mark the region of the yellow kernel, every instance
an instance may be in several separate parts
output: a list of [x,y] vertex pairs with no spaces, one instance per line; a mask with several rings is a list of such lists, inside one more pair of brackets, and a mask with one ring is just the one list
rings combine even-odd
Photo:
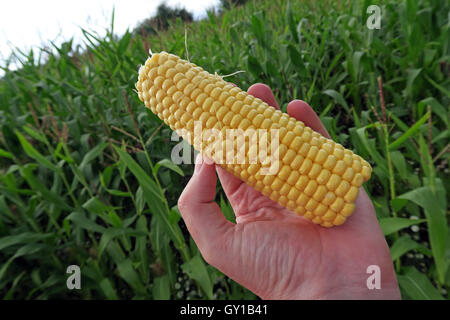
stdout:
[[305,207],[308,211],[312,211],[316,208],[319,203],[315,200],[311,198],[307,203],[305,206]]
[[271,187],[273,190],[278,191],[280,190],[284,183],[284,182],[277,177],[273,180]]
[[336,211],[334,212],[339,212],[343,207],[345,203],[343,198],[339,197],[329,206],[331,210]]
[[312,196],[316,190],[318,185],[317,186],[317,182],[314,180],[310,180],[307,185],[304,191],[305,194],[309,196]]
[[225,115],[228,111],[229,110],[225,107],[223,106],[219,108],[219,109],[216,113],[216,117],[220,120],[222,121]]
[[298,150],[303,143],[302,139],[300,137],[296,136],[293,140],[290,145],[290,148],[295,149],[293,150]]
[[299,170],[300,173],[303,174],[308,174],[310,169],[311,169],[313,163],[312,163],[311,159],[304,159],[304,160]]
[[324,162],[327,158],[328,154],[325,150],[321,149],[320,149],[317,154],[314,160],[315,162],[319,164],[323,164]]
[[349,169],[348,167],[342,176],[343,179],[349,181],[349,182],[352,181],[352,180],[354,176],[354,172],[352,168],[350,166]]
[[336,148],[335,148],[333,152],[333,154],[336,158],[337,159],[343,159],[344,155],[344,153],[342,149]]
[[184,89],[190,82],[188,79],[184,78],[182,79],[176,83],[176,87],[180,90],[183,91]]
[[343,197],[349,189],[350,188],[350,184],[345,180],[342,180],[341,182],[335,191],[335,194],[338,196]]
[[316,179],[319,174],[322,170],[321,166],[318,164],[314,163],[311,168],[308,175],[311,179]]
[[339,176],[335,174],[332,174],[326,185],[328,189],[329,190],[334,191],[337,187],[341,180]]
[[265,175],[263,181],[264,185],[269,186],[271,185],[275,178],[275,176],[273,175]]
[[357,187],[353,186],[352,185],[344,197],[344,199],[347,203],[351,203],[355,201],[358,195],[358,191],[359,191]]
[[280,190],[281,191],[279,191],[281,195],[286,196],[292,187],[290,185],[286,184],[284,184]]
[[304,142],[309,142],[311,138],[311,133],[309,129],[308,131],[306,127],[301,137]]
[[360,172],[362,170],[362,166],[360,161],[359,160],[355,160],[354,158],[353,162],[352,167],[355,172]]
[[322,150],[323,149],[329,154],[331,154],[333,151],[333,145],[329,142],[325,142],[327,143],[322,144],[321,148],[322,146]]
[[269,186],[265,186],[261,191],[261,193],[265,196],[269,196],[271,193],[272,192]]
[[237,100],[235,97],[231,96],[229,96],[224,102],[223,104],[229,108],[234,112],[238,113],[240,108],[240,105],[241,107],[243,103],[242,102]]
[[168,96],[166,96],[162,101],[163,106],[166,108],[168,108],[173,105],[173,102],[172,98],[171,98]]
[[288,124],[289,120],[289,118],[288,117],[283,115],[283,117],[282,115],[279,121],[280,126],[284,127]]
[[323,221],[333,221],[335,219],[336,215],[336,213],[331,210],[327,210],[327,212],[321,217]]
[[286,181],[289,176],[290,172],[291,172],[291,168],[288,166],[286,165],[282,167],[278,174],[278,176],[281,180]]
[[[248,105],[244,105],[242,104],[239,108],[238,112],[244,117],[246,117],[250,111],[251,110],[249,106]],[[238,100],[235,104],[238,102],[242,103],[242,102]],[[233,111],[233,108],[232,109]]]
[[316,208],[315,208],[313,212],[315,216],[322,216],[327,211],[328,207],[323,205],[324,204],[319,203]]
[[322,185],[327,183],[328,180],[331,175],[331,173],[330,171],[326,169],[322,169],[318,176],[317,176],[316,180],[318,183]]
[[298,151],[302,156],[307,157],[308,151],[309,153],[310,145],[307,143],[303,143]]
[[334,173],[340,175],[344,172],[347,167],[344,161],[342,160],[338,160],[332,171]]
[[295,134],[291,131],[290,131],[286,133],[282,141],[282,143],[289,146],[292,141],[295,137]]
[[310,147],[308,152],[307,157],[308,158],[312,160],[314,160],[319,150],[317,146],[316,147],[315,145]]
[[363,174],[357,173],[356,173],[354,177],[351,182],[351,183],[353,186],[357,186],[358,187],[362,185],[364,179],[362,175]]
[[286,205],[287,208],[291,211],[295,210],[296,206],[297,207],[296,203],[292,200],[289,200]]
[[[203,102],[202,108],[206,111],[211,112],[211,107],[214,101],[212,98],[205,95],[206,97],[206,98]],[[197,101],[199,101],[200,96],[198,96],[196,100]],[[201,105],[200,103],[199,105]]]
[[[312,219],[312,222],[315,224],[321,224],[322,222],[322,220],[320,216],[316,216]],[[315,215],[314,212],[312,213]]]
[[316,147],[320,145],[320,140],[316,137],[313,136],[310,141],[310,145],[312,146],[316,146]]
[[211,117],[207,120],[206,125],[206,127],[209,129],[215,127],[213,126],[217,123],[217,119],[213,117]]
[[216,87],[210,92],[210,96],[215,99],[218,99],[219,95],[222,93],[222,89],[218,87]]
[[291,187],[291,188],[287,195],[287,198],[294,201],[297,199],[300,194],[300,191],[293,187]]
[[230,123],[231,128],[237,128],[239,123],[241,122],[243,118],[242,117],[240,114],[235,114]]
[[224,117],[222,121],[225,125],[229,125],[234,115],[234,113],[230,112],[228,112]]
[[317,201],[322,201],[327,193],[327,190],[325,186],[321,185],[319,185],[313,196],[313,198]]
[[292,168],[288,167],[290,171],[290,174],[286,181],[291,185],[294,186],[300,176],[300,175],[297,170],[296,172],[290,169]]
[[346,217],[350,216],[353,212],[355,208],[355,204],[353,203],[346,203],[342,209],[340,213],[341,214]]
[[308,211],[306,211],[306,212],[303,216],[303,217],[308,219],[311,220],[314,218],[313,213]]
[[284,156],[282,160],[283,160],[283,162],[287,164],[291,164],[296,155],[296,153],[291,149],[289,149]]
[[338,226],[343,224],[346,220],[346,218],[342,215],[338,214],[334,220],[333,221],[333,225]]
[[336,163],[336,159],[333,155],[329,155],[323,165],[324,168],[331,170],[333,169]]
[[300,177],[297,181],[295,185],[296,188],[301,191],[305,188],[309,181],[308,177],[306,176],[300,176]]
[[304,193],[300,194],[300,195],[296,201],[296,202],[299,206],[303,206],[304,207],[309,200],[310,198],[305,194]]
[[362,174],[365,181],[366,181],[370,178],[371,174],[371,168],[368,166],[363,166],[361,171],[361,175]]
[[297,206],[294,212],[299,215],[302,216],[306,213],[306,209],[303,207],[301,207]]
[[277,112],[277,111],[273,113],[271,117],[271,120],[274,122],[278,123],[281,117],[280,113],[282,112]]
[[345,154],[343,158],[343,160],[347,166],[352,166],[353,160],[352,156],[348,154]]
[[322,201],[323,204],[328,206],[332,204],[335,200],[336,199],[336,195],[332,192],[327,192],[327,193]]
[[293,131],[297,136],[301,136],[303,132],[304,128],[304,127],[303,123],[296,123],[295,127],[294,127]]
[[252,122],[257,128],[260,128],[262,124],[265,119],[263,115],[259,114],[255,116]]
[[329,228],[333,227],[333,224],[331,222],[327,221],[324,222],[320,225],[327,228]]
[[260,127],[262,129],[269,129],[272,123],[270,119],[266,118],[265,118],[261,124]]
[[304,158],[300,155],[296,155],[294,159],[292,161],[290,165],[292,169],[297,170],[299,169],[303,162]]

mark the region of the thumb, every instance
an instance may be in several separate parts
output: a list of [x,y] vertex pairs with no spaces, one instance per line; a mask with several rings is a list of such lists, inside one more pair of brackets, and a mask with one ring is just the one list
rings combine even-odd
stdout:
[[233,228],[234,224],[226,220],[219,207],[214,201],[215,197],[217,180],[215,166],[208,161],[202,161],[200,154],[196,161],[194,174],[179,198],[178,205],[179,210],[188,230],[193,238],[206,261],[213,265],[212,261],[215,256],[219,256],[224,253],[217,252],[218,244],[223,244],[224,240]]

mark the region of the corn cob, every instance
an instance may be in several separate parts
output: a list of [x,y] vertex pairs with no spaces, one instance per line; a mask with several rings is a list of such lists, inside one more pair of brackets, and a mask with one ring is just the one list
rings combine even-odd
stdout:
[[[140,100],[168,125],[202,153],[208,154],[217,164],[282,206],[324,227],[342,225],[355,209],[354,203],[358,194],[359,187],[370,178],[372,167],[359,156],[335,142],[322,136],[294,118],[268,105],[259,98],[254,97],[226,82],[219,76],[210,74],[194,64],[166,52],[152,55],[141,68],[136,86]],[[244,163],[221,163],[224,153],[210,150],[224,150],[222,145],[217,149],[210,147],[215,145],[214,141],[199,143],[193,134],[195,121],[199,121],[204,129],[216,129],[223,133],[227,129],[278,129],[278,172],[273,175],[262,175],[263,164],[250,161],[249,154],[246,150]],[[255,146],[246,142],[244,147],[248,150]]]

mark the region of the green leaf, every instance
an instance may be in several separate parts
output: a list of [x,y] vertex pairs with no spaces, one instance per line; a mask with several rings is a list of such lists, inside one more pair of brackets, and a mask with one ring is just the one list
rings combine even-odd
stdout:
[[94,232],[103,233],[107,230],[103,227],[88,219],[84,214],[84,213],[77,212],[73,212],[65,219],[67,219],[73,222],[75,226],[80,227],[83,229]]
[[55,235],[48,233],[39,233],[25,232],[15,235],[11,235],[0,238],[0,251],[6,248],[14,245],[30,243],[35,243],[49,238]]
[[212,284],[211,280],[207,271],[206,266],[203,260],[199,255],[196,255],[192,258],[181,266],[183,271],[187,273],[189,277],[197,281],[200,286],[206,295],[207,299],[213,299]]
[[342,106],[343,106],[347,113],[351,113],[348,105],[343,96],[338,92],[334,90],[330,89],[323,91],[323,93],[333,98],[336,102]]
[[177,173],[182,176],[184,176],[184,174],[180,167],[178,166],[170,160],[168,159],[162,159],[156,164],[155,165],[153,169],[153,174],[154,172],[155,176],[161,166],[165,167]]
[[425,275],[421,273],[413,267],[407,267],[403,275],[398,275],[399,284],[402,290],[406,295],[412,299],[417,300],[443,300],[443,298]]
[[128,228],[113,227],[105,230],[101,237],[98,249],[98,257],[100,258],[108,245],[113,239],[122,236],[145,236],[145,233]]
[[155,182],[150,178],[147,174],[136,162],[131,156],[124,151],[114,145],[115,150],[119,155],[121,159],[126,165],[134,175],[137,179],[142,187],[150,192],[160,200],[164,201]]
[[297,71],[301,72],[304,72],[306,69],[304,64],[303,59],[299,51],[291,44],[288,45],[288,50],[290,58],[290,60],[299,70]]
[[260,78],[264,73],[262,68],[260,64],[256,58],[250,55],[247,58],[247,62],[248,68],[253,75],[256,79],[260,79]]
[[27,126],[23,126],[22,129],[29,135],[35,139],[44,143],[48,143],[48,142],[45,136],[42,135],[36,131],[32,128]]
[[221,194],[220,201],[220,206],[221,210],[228,221],[230,221],[234,223],[236,222],[235,219],[235,215],[233,209],[230,204],[226,201],[222,195]]
[[131,287],[139,293],[145,295],[146,291],[140,279],[138,274],[134,269],[133,265],[130,259],[125,259],[124,261],[120,262],[117,266],[119,273],[120,277],[126,281]]
[[409,251],[413,250],[421,246],[420,244],[415,241],[411,239],[409,235],[405,235],[396,240],[390,249],[392,260],[394,261]]
[[105,296],[108,300],[118,300],[118,297],[116,292],[112,285],[110,280],[107,278],[105,278],[100,281],[99,285]]
[[108,211],[109,207],[104,204],[96,197],[92,197],[83,204],[82,207],[88,211],[95,214],[100,214],[105,213]]
[[37,151],[25,138],[21,133],[16,130],[15,132],[26,154],[35,160],[40,164],[45,167],[55,172],[60,172],[61,169],[55,165],[49,160]]
[[156,277],[153,282],[153,286],[152,290],[153,298],[156,300],[169,300],[170,298],[170,284],[169,279],[167,275],[165,275],[160,277]]
[[91,150],[84,156],[82,161],[79,166],[80,170],[83,170],[86,165],[96,158],[101,155],[103,151],[108,145],[108,143],[106,142],[96,146]]
[[419,131],[421,126],[427,121],[430,116],[431,112],[428,112],[412,126],[402,135],[397,139],[389,145],[389,150],[394,150],[400,147],[408,138],[412,136]]
[[7,151],[0,148],[0,157],[6,158],[13,159],[13,154]]
[[67,204],[67,202],[64,197],[56,193],[49,190],[33,173],[34,169],[36,169],[37,164],[28,164],[20,168],[21,175],[23,176],[32,189],[42,196],[41,197],[50,202],[56,205],[57,207],[68,211],[73,209]]
[[393,233],[400,230],[416,224],[422,223],[426,221],[425,219],[417,219],[411,220],[413,219],[399,218],[389,217],[387,218],[382,218],[379,220],[380,226],[385,236]]
[[12,262],[17,258],[27,255],[33,254],[38,252],[44,248],[45,248],[45,245],[36,243],[30,243],[23,246],[19,249],[16,252],[13,256],[4,263],[3,264],[0,268],[0,281],[1,281]]
[[439,282],[444,283],[447,269],[449,264],[449,260],[445,255],[447,235],[448,231],[446,213],[447,208],[446,201],[445,188],[440,180],[436,179],[436,186],[435,191],[429,186],[418,188],[397,197],[399,198],[406,199],[418,205],[424,209],[427,222],[430,241],[432,251],[439,277]]

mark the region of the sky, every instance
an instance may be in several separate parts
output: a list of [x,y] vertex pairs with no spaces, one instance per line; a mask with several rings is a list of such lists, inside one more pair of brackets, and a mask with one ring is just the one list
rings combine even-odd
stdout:
[[[78,0],[74,1],[64,0],[16,0],[14,1],[1,1],[0,10],[0,65],[4,65],[2,61],[10,55],[12,47],[17,47],[28,52],[32,48],[36,48],[48,45],[49,40],[59,44],[73,37],[78,40],[82,38],[80,27],[89,30],[95,30],[101,34],[110,26],[113,6],[115,10],[115,16],[114,33],[123,34],[127,28],[133,29],[137,23],[155,14],[157,6],[164,0]],[[220,0],[190,0],[186,1],[176,0],[168,0],[166,5],[184,7],[194,14],[194,18],[198,19],[206,15],[206,10],[218,4]]]

